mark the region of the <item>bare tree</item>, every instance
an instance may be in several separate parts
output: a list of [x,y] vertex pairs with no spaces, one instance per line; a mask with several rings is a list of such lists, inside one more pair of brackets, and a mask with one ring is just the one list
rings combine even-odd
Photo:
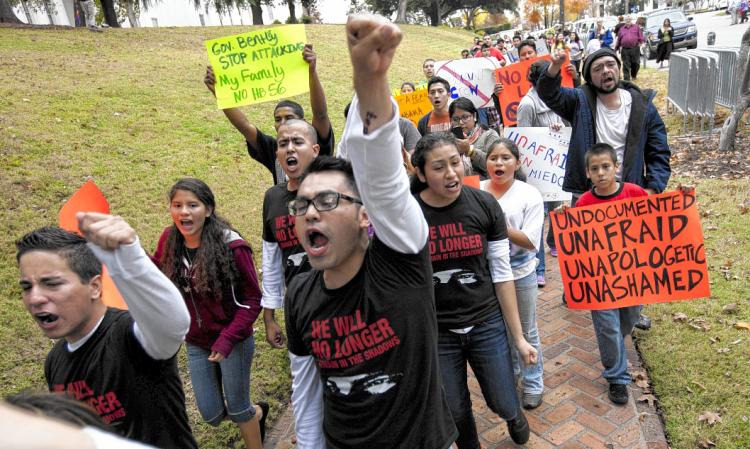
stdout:
[[407,22],[406,17],[406,12],[408,4],[408,0],[399,0],[398,3],[397,16],[395,22],[398,23],[405,23]]
[[738,99],[729,117],[725,121],[721,133],[719,147],[719,151],[733,151],[735,147],[736,132],[740,121],[744,113],[750,106],[750,28],[747,28],[742,37],[739,56],[737,64],[741,71],[740,76],[739,94]]

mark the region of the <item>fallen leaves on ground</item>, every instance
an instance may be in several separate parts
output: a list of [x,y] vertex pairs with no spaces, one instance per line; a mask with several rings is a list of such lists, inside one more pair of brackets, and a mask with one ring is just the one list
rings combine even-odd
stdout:
[[640,402],[647,402],[649,406],[653,407],[658,400],[653,394],[644,394],[637,400]]
[[740,330],[750,330],[750,323],[744,322],[738,322],[734,324],[734,328]]
[[705,422],[712,427],[714,425],[718,422],[722,422],[721,416],[717,413],[709,411],[705,411],[699,416],[698,420],[701,422]]
[[732,303],[725,305],[722,309],[722,313],[729,314],[736,312],[738,309],[738,304],[734,303]]
[[747,179],[750,175],[750,160],[747,156],[750,152],[750,139],[744,139],[739,137],[735,139],[735,151],[727,152],[717,151],[720,133],[716,132],[709,138],[678,137],[671,139],[670,146],[672,153],[670,163],[673,175],[680,176],[709,179],[713,178],[728,179]]
[[701,449],[711,449],[716,447],[716,444],[710,440],[709,440],[705,438],[700,438],[697,442],[697,446]]
[[683,322],[687,321],[688,317],[685,313],[679,312],[675,313],[674,313],[672,317],[673,321],[678,322]]

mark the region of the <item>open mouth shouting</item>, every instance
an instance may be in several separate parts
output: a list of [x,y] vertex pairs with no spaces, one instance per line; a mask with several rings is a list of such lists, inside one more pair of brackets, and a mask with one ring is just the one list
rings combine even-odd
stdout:
[[40,312],[33,315],[37,323],[42,329],[46,330],[54,328],[60,316],[46,312]]
[[323,256],[328,249],[328,245],[329,241],[328,237],[317,228],[311,228],[307,230],[306,239],[308,244],[307,253],[310,258]]
[[452,181],[445,184],[445,186],[446,190],[452,193],[459,192],[461,188],[461,184],[457,179],[456,181]]
[[193,220],[187,219],[184,219],[180,220],[180,225],[184,231],[188,232],[192,231],[194,227],[194,223]]

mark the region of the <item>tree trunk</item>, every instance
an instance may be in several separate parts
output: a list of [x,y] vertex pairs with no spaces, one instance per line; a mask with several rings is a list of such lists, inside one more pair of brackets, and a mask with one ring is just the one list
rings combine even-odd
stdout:
[[408,0],[399,0],[398,5],[397,12],[397,16],[395,22],[405,24],[406,22],[406,12],[408,4]]
[[0,23],[11,23],[20,24],[22,23],[14,13],[13,9],[8,2],[8,0],[0,0]]
[[287,2],[288,7],[289,11],[289,23],[298,23],[295,12],[295,7],[294,0],[286,0]]
[[120,27],[115,10],[113,0],[101,0],[101,4],[104,16],[105,22],[111,27],[116,28]]
[[743,73],[739,73],[741,81],[739,88],[739,98],[732,111],[731,115],[725,120],[721,133],[719,147],[719,151],[733,151],[735,148],[735,143],[737,128],[744,113],[750,106],[750,28],[747,28],[742,37],[739,56],[736,67],[740,67]]
[[263,12],[262,7],[259,0],[251,0],[250,5],[252,16],[253,25],[263,25],[263,18],[262,16]]
[[430,25],[435,27],[439,26],[441,17],[440,6],[440,0],[431,0],[429,15],[430,15]]
[[125,3],[129,23],[132,28],[136,28],[140,26],[139,22],[138,17],[135,12],[135,9],[133,3],[134,0],[126,0]]

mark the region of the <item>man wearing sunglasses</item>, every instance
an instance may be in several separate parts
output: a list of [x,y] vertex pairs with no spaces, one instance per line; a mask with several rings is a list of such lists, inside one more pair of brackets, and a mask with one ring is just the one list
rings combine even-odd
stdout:
[[[397,106],[390,97],[386,74],[402,36],[400,29],[383,19],[350,16],[346,27],[356,95],[350,107],[342,143],[351,162],[324,156],[313,161],[300,183],[296,198],[289,205],[290,212],[296,216],[296,232],[313,269],[292,279],[285,298],[286,325],[293,383],[292,398],[298,449],[359,448],[447,449],[457,436],[441,386],[437,360],[437,328],[431,265],[427,246],[428,226],[415,199],[409,193],[408,180],[402,165]],[[371,241],[367,238],[370,222],[376,231]]]
[[276,158],[288,179],[285,183],[275,185],[266,192],[263,205],[263,242],[262,265],[263,277],[261,302],[267,342],[276,348],[283,348],[284,338],[281,328],[275,319],[274,310],[282,307],[283,303],[284,288],[294,276],[310,269],[304,250],[299,243],[295,230],[295,215],[289,215],[287,205],[296,196],[300,178],[310,164],[318,155],[320,148],[317,142],[317,134],[314,127],[304,120],[290,119],[280,126],[277,133],[277,145]]

